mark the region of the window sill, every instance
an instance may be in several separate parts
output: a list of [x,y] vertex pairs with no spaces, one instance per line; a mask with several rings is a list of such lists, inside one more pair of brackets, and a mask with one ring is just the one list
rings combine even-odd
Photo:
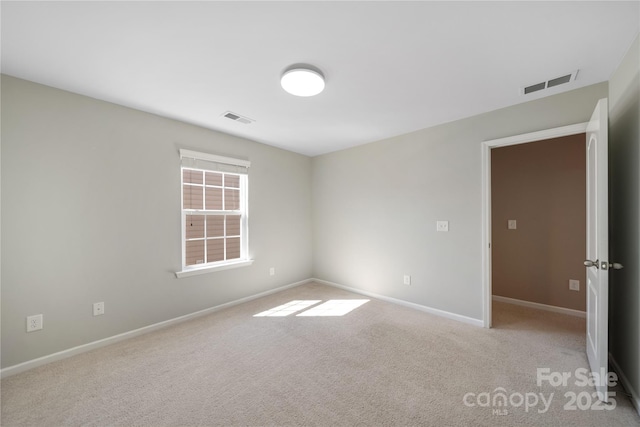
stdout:
[[175,272],[176,278],[181,278],[210,273],[218,271],[248,266],[252,264],[254,260],[250,259],[248,260],[240,260],[240,261],[213,266],[209,266],[198,268],[193,268]]

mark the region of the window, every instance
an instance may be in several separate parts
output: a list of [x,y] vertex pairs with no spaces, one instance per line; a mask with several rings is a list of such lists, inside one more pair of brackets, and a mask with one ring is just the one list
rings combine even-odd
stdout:
[[251,264],[248,255],[248,217],[247,202],[249,161],[235,159],[187,150],[180,150],[181,162],[182,206],[182,271],[175,274],[180,277],[207,272],[213,270]]

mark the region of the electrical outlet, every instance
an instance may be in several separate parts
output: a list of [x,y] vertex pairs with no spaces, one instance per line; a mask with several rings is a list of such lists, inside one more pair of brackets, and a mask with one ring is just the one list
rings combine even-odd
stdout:
[[96,316],[103,315],[105,311],[104,304],[104,302],[98,302],[93,304],[93,316]]
[[517,229],[517,224],[516,220],[508,220],[508,229],[513,230]]
[[442,232],[448,232],[449,230],[449,222],[447,221],[437,221],[437,228],[436,226],[437,231]]
[[269,272],[270,276],[274,276],[275,274],[275,268],[273,267],[272,266],[269,270]]
[[26,327],[27,332],[31,332],[43,329],[43,317],[42,313],[37,315],[29,316],[26,319],[27,324]]
[[569,281],[569,289],[575,291],[579,291],[580,289],[580,284],[579,280],[575,280],[571,279]]
[[411,276],[409,275],[404,275],[403,280],[404,285],[411,285]]

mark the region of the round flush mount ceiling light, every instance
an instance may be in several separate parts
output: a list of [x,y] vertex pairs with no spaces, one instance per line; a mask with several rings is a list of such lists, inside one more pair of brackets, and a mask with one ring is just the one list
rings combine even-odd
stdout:
[[324,77],[321,71],[312,66],[306,65],[296,65],[288,68],[283,74],[281,78],[281,85],[284,90],[289,93],[296,96],[305,97],[315,96],[323,91],[325,87]]

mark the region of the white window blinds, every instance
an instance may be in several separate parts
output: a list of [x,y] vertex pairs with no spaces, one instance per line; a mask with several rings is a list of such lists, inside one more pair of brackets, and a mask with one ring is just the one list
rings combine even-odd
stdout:
[[184,149],[180,149],[181,167],[188,168],[206,170],[218,172],[224,172],[247,175],[251,163],[247,160],[238,159]]

